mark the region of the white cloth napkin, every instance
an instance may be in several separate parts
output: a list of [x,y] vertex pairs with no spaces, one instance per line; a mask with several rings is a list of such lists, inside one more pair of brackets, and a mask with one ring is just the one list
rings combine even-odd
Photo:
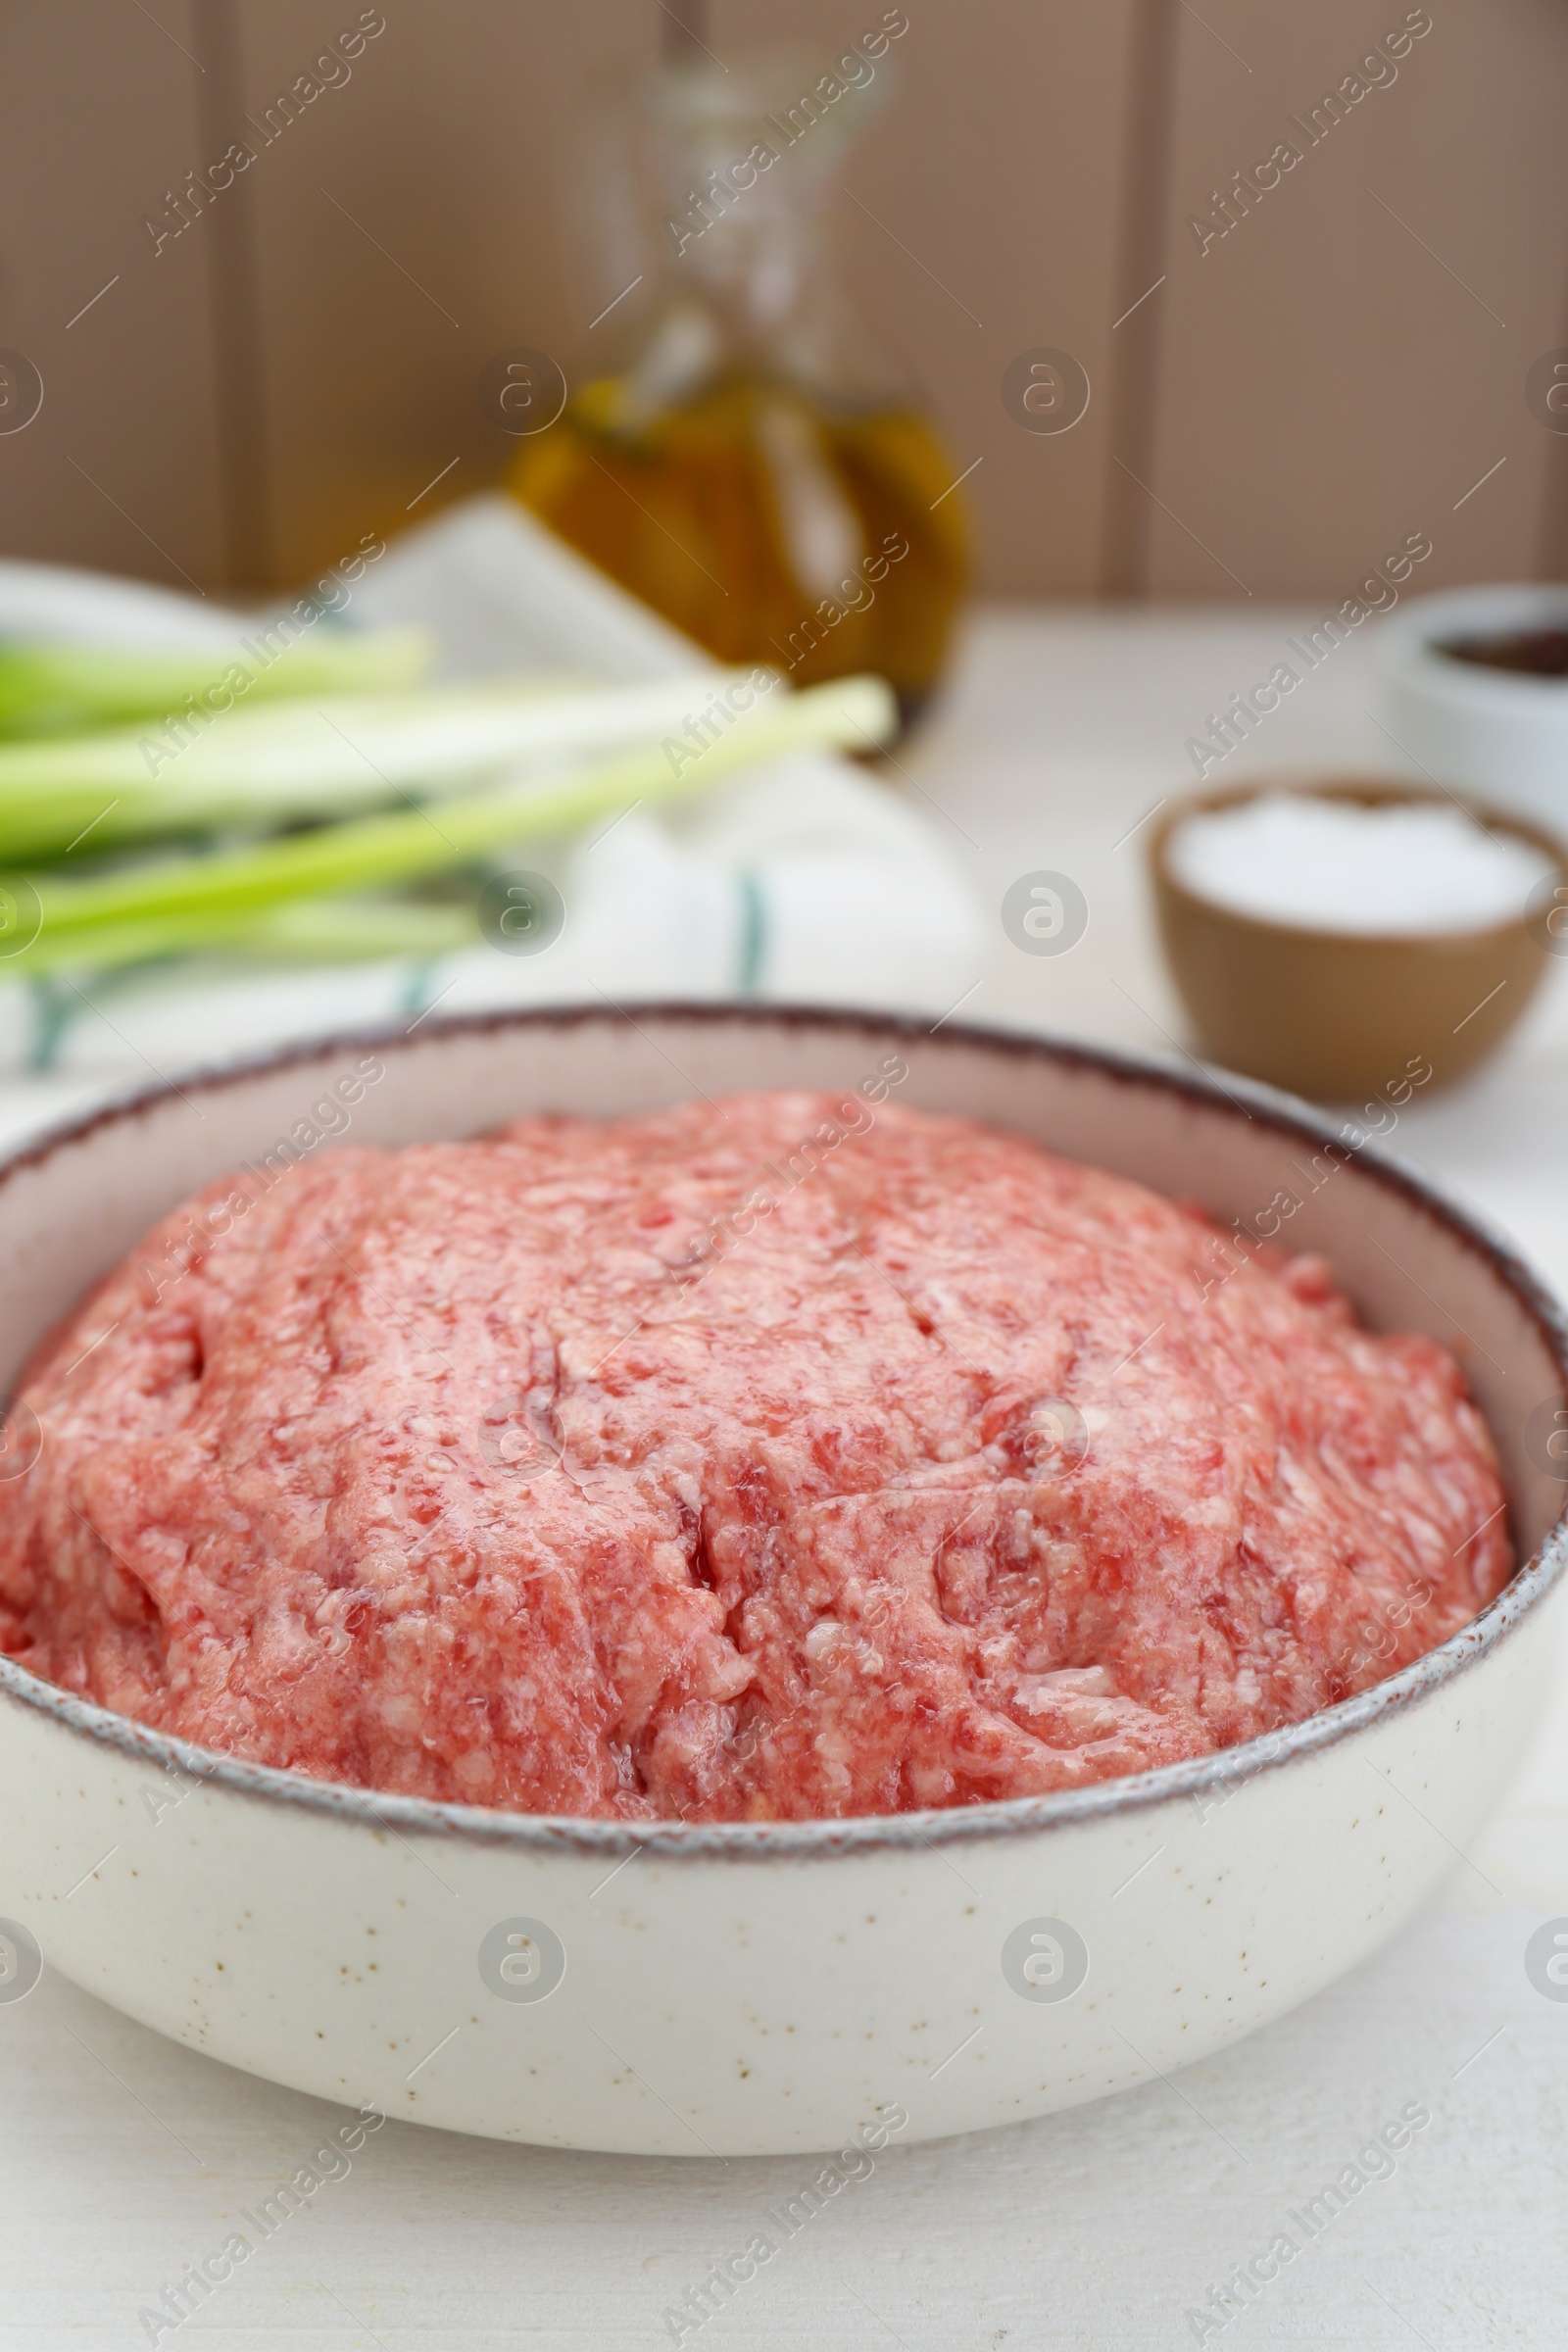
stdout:
[[[39,1115],[114,1085],[311,1034],[448,1011],[525,1004],[747,996],[943,1012],[984,966],[982,920],[967,884],[922,817],[848,759],[793,754],[657,814],[638,808],[579,839],[526,851],[526,866],[555,880],[568,911],[561,936],[541,954],[519,957],[483,945],[440,959],[314,968],[244,968],[198,958],[122,973],[7,986],[0,966],[0,1130],[14,1133]],[[505,498],[494,494],[470,500],[400,538],[363,573],[333,625],[418,623],[436,638],[442,677],[533,672],[628,682],[702,667],[707,657]],[[196,600],[51,566],[0,564],[0,633],[207,644],[251,622]]]

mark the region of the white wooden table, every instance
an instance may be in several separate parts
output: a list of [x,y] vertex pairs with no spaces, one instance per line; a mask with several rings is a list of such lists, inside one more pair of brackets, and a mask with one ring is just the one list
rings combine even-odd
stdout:
[[[1425,2100],[1433,2123],[1251,2303],[1201,2341],[1462,2352],[1568,2343],[1568,2008],[1534,1991],[1521,1963],[1526,1936],[1545,1918],[1568,1914],[1568,1707],[1559,1707],[1501,1809],[1427,1915],[1358,1974],[1253,2039],[1174,2079],[1050,2121],[942,2144],[889,2149],[699,2331],[704,2346],[1090,2347],[1129,2352],[1200,2341],[1189,2315],[1251,2256],[1408,2101]],[[606,2346],[672,2341],[661,2314],[815,2171],[800,2160],[668,2162],[566,2155],[466,2140],[388,2124],[176,2333],[210,2347]],[[1183,1030],[1150,933],[1136,822],[1192,777],[1182,746],[1231,692],[1265,674],[1299,613],[1251,610],[1120,615],[1012,610],[977,627],[951,706],[903,761],[994,908],[1017,874],[1044,867],[1072,874],[1092,907],[1086,939],[1059,960],[1024,956],[1002,934],[963,1012],[1166,1051]],[[149,2342],[139,2312],[317,2149],[338,2111],[241,2076],[159,2038],[47,1976],[26,2001],[0,2009],[0,2352],[103,2352]],[[1507,1056],[1459,1094],[1411,1108],[1398,1145],[1510,1229],[1544,1271],[1568,1287],[1568,979],[1560,973]],[[1366,713],[1365,645],[1350,641],[1266,725],[1252,764],[1382,762],[1388,747]]]

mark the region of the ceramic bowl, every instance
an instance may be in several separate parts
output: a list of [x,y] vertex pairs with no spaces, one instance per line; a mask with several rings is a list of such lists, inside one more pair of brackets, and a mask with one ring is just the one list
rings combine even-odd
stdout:
[[371,1059],[350,1131],[356,1143],[462,1136],[532,1110],[617,1114],[756,1086],[850,1088],[893,1053],[908,1065],[900,1102],[985,1119],[1233,1217],[1293,1196],[1292,1243],[1327,1252],[1372,1325],[1429,1330],[1461,1352],[1501,1452],[1521,1568],[1504,1593],[1459,1636],[1383,1685],[1301,1724],[1220,1755],[1081,1790],[921,1815],[794,1824],[643,1825],[511,1816],[366,1792],[208,1754],[102,1711],[0,1660],[0,2022],[44,1965],[188,2046],[301,2090],[430,2125],[537,2143],[694,2156],[839,2148],[859,2129],[930,2138],[1070,2107],[1214,2051],[1306,1998],[1388,1937],[1455,1864],[1528,1735],[1550,1657],[1550,1595],[1563,1574],[1568,1327],[1529,1271],[1426,1185],[1366,1151],[1328,1154],[1329,1125],[1264,1090],[1034,1039],[813,1010],[639,1007],[636,1016],[560,1009],[421,1025],[411,1035],[315,1045],[153,1091],[33,1144],[0,1163],[0,1256],[6,1298],[0,1394],[39,1336],[175,1197],[296,1132],[329,1084]]
[[1377,689],[1376,715],[1414,772],[1562,831],[1568,831],[1568,680],[1508,673],[1455,659],[1441,650],[1446,642],[1524,630],[1568,628],[1568,584],[1539,582],[1456,588],[1415,600],[1381,622],[1373,642]]
[[[1151,836],[1148,852],[1161,944],[1173,978],[1205,1048],[1217,1062],[1318,1101],[1348,1103],[1394,1085],[1447,1085],[1481,1064],[1512,1031],[1567,940],[1557,940],[1562,914],[1524,906],[1508,921],[1466,932],[1379,936],[1329,930],[1250,915],[1198,895],[1176,874],[1170,853],[1173,835],[1187,817],[1288,790],[1373,807],[1411,802],[1452,809],[1456,796],[1381,777],[1299,778],[1275,776],[1186,799],[1168,810]],[[1542,827],[1502,812],[1472,806],[1470,812],[1493,833],[1510,833],[1567,871],[1568,850]]]

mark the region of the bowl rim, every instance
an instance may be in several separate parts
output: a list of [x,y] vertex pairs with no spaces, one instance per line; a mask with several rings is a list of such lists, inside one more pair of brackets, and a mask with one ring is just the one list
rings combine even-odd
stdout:
[[1482,927],[1410,933],[1335,930],[1246,911],[1203,896],[1174,872],[1169,848],[1176,830],[1188,819],[1275,796],[1352,802],[1361,806],[1452,806],[1487,833],[1507,832],[1548,858],[1557,875],[1568,875],[1568,841],[1536,820],[1436,784],[1377,771],[1303,768],[1243,776],[1224,786],[1184,796],[1163,812],[1150,834],[1145,855],[1154,887],[1206,918],[1258,937],[1352,953],[1487,951],[1530,934],[1524,912]]
[[[1441,644],[1438,633],[1529,625],[1530,619],[1568,621],[1568,581],[1515,581],[1463,584],[1431,590],[1405,603],[1401,611],[1389,610],[1374,641],[1375,658],[1383,673],[1437,700],[1479,703],[1482,708],[1523,700],[1544,715],[1568,713],[1568,697],[1554,704],[1551,696],[1565,681],[1456,661]],[[1521,616],[1511,624],[1500,616],[1511,609]]]
[[[623,1858],[646,1848],[666,1861],[799,1862],[1008,1838],[1141,1813],[1185,1797],[1224,1796],[1254,1777],[1316,1754],[1432,1696],[1480,1661],[1538,1610],[1568,1569],[1568,1483],[1561,1511],[1537,1550],[1490,1604],[1445,1642],[1361,1693],[1226,1750],[1078,1788],[925,1811],[809,1820],[698,1824],[516,1813],[367,1789],[229,1757],[71,1694],[0,1652],[0,1705],[19,1704],[61,1730],[172,1776],[346,1825],[532,1854]],[[1261,1082],[1176,1060],[1000,1026],[935,1023],[879,1011],[765,1002],[638,1002],[640,1019],[710,1027],[763,1027],[869,1034],[893,1044],[943,1044],[1077,1069],[1131,1087],[1162,1091],[1227,1119],[1261,1120],[1289,1142],[1345,1147],[1342,1130],[1308,1103]],[[415,1043],[414,1029],[380,1025],[313,1035],[219,1060],[110,1096],[83,1113],[36,1130],[0,1155],[0,1195],[22,1173],[150,1111],[177,1092],[218,1091],[354,1051],[395,1054]],[[1354,1155],[1374,1181],[1441,1225],[1511,1291],[1541,1335],[1568,1392],[1568,1311],[1504,1235],[1397,1156],[1364,1142]],[[459,1013],[419,1026],[419,1048],[448,1037],[640,1024],[618,1006],[564,1004]]]

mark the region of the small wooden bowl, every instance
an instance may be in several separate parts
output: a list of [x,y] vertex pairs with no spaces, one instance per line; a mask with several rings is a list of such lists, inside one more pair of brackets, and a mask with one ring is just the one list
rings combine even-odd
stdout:
[[[1177,986],[1209,1054],[1221,1063],[1317,1101],[1345,1102],[1395,1082],[1422,1062],[1431,1064],[1431,1084],[1449,1084],[1483,1061],[1518,1022],[1544,976],[1547,959],[1522,913],[1487,930],[1411,936],[1337,932],[1246,915],[1194,894],[1172,871],[1170,838],[1185,819],[1285,790],[1373,807],[1404,802],[1451,808],[1455,796],[1379,777],[1315,780],[1264,778],[1184,801],[1165,814],[1148,845],[1162,947]],[[1457,805],[1488,830],[1523,840],[1567,869],[1568,853],[1557,839],[1527,820],[1462,801]]]

